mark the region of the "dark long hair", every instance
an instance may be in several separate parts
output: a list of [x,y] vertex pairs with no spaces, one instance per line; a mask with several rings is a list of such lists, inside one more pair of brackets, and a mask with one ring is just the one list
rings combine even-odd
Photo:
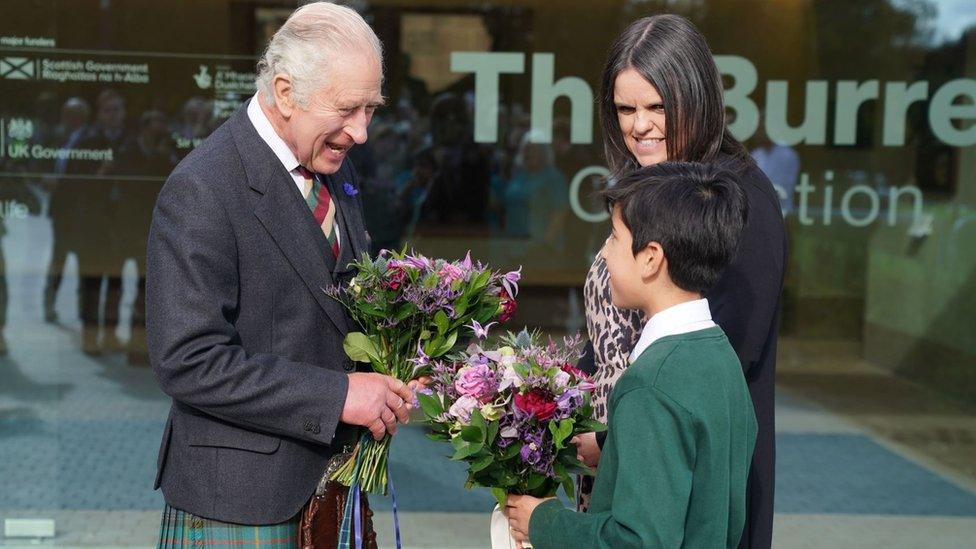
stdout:
[[729,132],[726,126],[722,81],[709,48],[703,36],[691,22],[681,16],[665,14],[640,19],[631,24],[617,39],[611,47],[602,77],[600,114],[605,143],[605,152],[612,176],[617,180],[639,166],[627,147],[621,132],[614,102],[614,84],[619,73],[632,68],[657,89],[663,101],[665,113],[665,139],[669,161],[714,162],[724,156],[730,165],[735,164],[744,167],[752,164],[747,151]]

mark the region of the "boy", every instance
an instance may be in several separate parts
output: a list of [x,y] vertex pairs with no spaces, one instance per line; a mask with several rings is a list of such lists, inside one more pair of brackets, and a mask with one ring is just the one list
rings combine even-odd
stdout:
[[575,547],[737,547],[745,518],[745,486],[758,427],[739,361],[721,328],[712,322],[705,294],[731,260],[747,216],[746,196],[730,173],[703,164],[666,162],[636,171],[603,193],[612,212],[612,231],[601,251],[609,269],[613,305],[622,308],[641,308],[649,319],[631,356],[632,364],[618,381],[609,399],[609,427],[588,512],[581,514],[565,508],[555,499],[545,501],[527,496],[510,496],[507,510],[514,535],[520,540],[528,538],[536,549]]

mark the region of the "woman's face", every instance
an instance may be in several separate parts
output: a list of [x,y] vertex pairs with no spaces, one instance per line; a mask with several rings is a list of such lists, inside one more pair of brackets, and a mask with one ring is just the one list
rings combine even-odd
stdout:
[[665,114],[663,102],[657,90],[633,68],[628,68],[617,75],[614,85],[614,102],[618,120],[622,135],[628,149],[641,166],[653,165],[667,160],[667,148],[665,140]]

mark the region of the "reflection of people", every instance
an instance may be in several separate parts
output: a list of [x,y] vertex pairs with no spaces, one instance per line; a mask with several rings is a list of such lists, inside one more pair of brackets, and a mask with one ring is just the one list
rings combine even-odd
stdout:
[[413,109],[421,115],[426,115],[429,107],[430,98],[426,82],[411,73],[412,67],[412,61],[410,55],[406,53],[401,53],[397,58],[399,62],[397,66],[400,83],[400,87],[396,95],[399,101],[404,101],[410,105]]
[[115,238],[120,258],[132,258],[137,262],[138,278],[131,319],[131,335],[127,345],[128,362],[132,365],[148,366],[145,338],[145,268],[146,246],[153,206],[161,185],[152,180],[151,176],[164,176],[171,171],[176,162],[176,153],[167,126],[165,115],[161,111],[149,110],[140,115],[137,135],[121,148],[113,170],[120,176],[150,176],[119,182],[120,202],[126,206],[118,212],[116,224],[120,231]]
[[432,144],[427,151],[435,161],[437,168],[428,181],[413,181],[417,185],[427,189],[426,200],[420,221],[435,225],[452,225],[459,226],[484,223],[490,182],[490,168],[487,156],[479,145],[473,142],[467,111],[463,101],[460,97],[448,93],[440,96],[432,103],[430,116]]
[[[118,182],[113,178],[113,161],[95,162],[80,160],[70,160],[65,168],[66,174],[91,176],[91,180],[72,180],[69,187],[62,186],[65,197],[73,199],[73,207],[84,216],[84,228],[78,252],[78,261],[80,277],[80,314],[82,322],[82,350],[89,354],[120,350],[122,346],[116,337],[121,293],[121,272],[123,258],[119,256],[115,239],[119,233],[117,215],[121,206]],[[114,89],[106,89],[99,94],[96,101],[95,121],[78,140],[76,149],[112,150],[115,159],[130,137],[125,127],[126,107],[124,98]],[[106,284],[104,309],[101,305],[103,280]],[[99,325],[104,327],[103,338],[99,339]]]
[[612,304],[623,309],[640,309],[648,320],[630,356],[634,362],[617,382],[610,403],[609,434],[597,474],[589,511],[583,514],[564,508],[559,500],[509,495],[507,512],[517,541],[528,537],[535,548],[702,547],[736,547],[745,521],[745,487],[757,430],[752,403],[737,356],[724,333],[711,319],[708,301],[703,298],[733,256],[746,216],[746,195],[732,174],[703,164],[663,163],[633,172],[605,194],[612,207],[612,231],[601,252],[610,274]]
[[762,120],[755,136],[756,147],[751,151],[751,155],[757,165],[776,187],[783,215],[789,214],[793,209],[794,202],[793,197],[800,168],[800,161],[797,152],[790,146],[778,143],[769,138]]
[[[69,193],[72,182],[55,179],[51,184],[49,203],[49,213],[52,223],[52,236],[53,242],[51,259],[46,280],[43,305],[45,322],[54,322],[58,320],[55,305],[56,295],[61,282],[64,268],[68,253],[77,252],[79,244],[78,238],[86,230],[83,213],[78,211],[74,204],[74,197]],[[60,121],[55,131],[55,140],[51,145],[56,148],[73,149],[81,137],[88,122],[91,110],[88,103],[79,97],[71,97],[62,105]],[[57,177],[66,174],[67,157],[55,160],[54,171]]]
[[[722,82],[704,38],[690,22],[678,16],[662,15],[639,20],[626,29],[612,47],[602,78],[601,113],[609,165],[617,179],[639,166],[647,166],[667,160],[721,163],[736,174],[748,198],[750,215],[735,258],[706,296],[715,322],[725,331],[745,371],[759,426],[756,449],[747,487],[747,519],[741,542],[742,547],[770,547],[772,530],[774,459],[774,371],[778,328],[777,317],[786,253],[785,232],[777,198],[768,179],[755,166],[744,147],[729,134],[725,124]],[[591,343],[580,365],[592,364],[598,386],[593,401],[601,420],[607,418],[607,394],[629,364],[628,350],[636,343],[643,315],[615,308],[610,301],[610,283],[605,262],[598,258],[589,272],[584,289],[587,322]],[[581,455],[596,463],[600,452],[596,437],[592,433],[576,439]],[[588,493],[588,484],[580,492]]]
[[[258,93],[181,162],[168,179],[156,202],[148,245],[147,320],[150,361],[161,388],[174,399],[160,449],[156,487],[161,487],[166,501],[159,544],[164,547],[197,543],[184,535],[200,534],[202,543],[249,543],[277,539],[276,546],[299,544],[301,518],[323,529],[324,539],[302,540],[321,547],[336,546],[344,489],[331,481],[322,495],[312,497],[327,465],[357,438],[356,425],[367,427],[377,439],[396,431],[396,421],[406,421],[411,391],[403,383],[377,373],[356,373],[341,344],[353,323],[340,305],[324,292],[346,278],[345,264],[364,253],[367,244],[354,170],[345,159],[351,146],[365,142],[367,125],[381,98],[382,64],[380,43],[368,25],[353,10],[318,1],[296,10],[273,38],[258,66]],[[376,547],[370,514],[363,499],[365,545]]]
[[502,202],[505,213],[505,235],[510,236],[527,236],[535,243],[544,244],[547,248],[561,251],[564,246],[564,229],[568,205],[567,185],[564,177],[555,166],[552,145],[533,142],[540,139],[540,132],[530,131],[523,136],[515,162],[515,170],[503,193]]

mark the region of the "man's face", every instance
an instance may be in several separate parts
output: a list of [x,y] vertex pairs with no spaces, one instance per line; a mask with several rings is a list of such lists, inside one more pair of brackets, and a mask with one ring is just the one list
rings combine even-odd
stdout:
[[97,116],[98,122],[104,128],[112,130],[118,130],[123,127],[126,113],[124,102],[119,98],[110,98],[102,101],[98,108],[98,112]]
[[357,55],[337,63],[325,87],[314,92],[305,107],[296,107],[287,123],[288,143],[296,157],[302,165],[314,172],[328,174],[337,172],[352,145],[365,143],[367,139],[367,127],[376,108],[382,104],[381,88],[382,74],[379,61],[371,56]]

